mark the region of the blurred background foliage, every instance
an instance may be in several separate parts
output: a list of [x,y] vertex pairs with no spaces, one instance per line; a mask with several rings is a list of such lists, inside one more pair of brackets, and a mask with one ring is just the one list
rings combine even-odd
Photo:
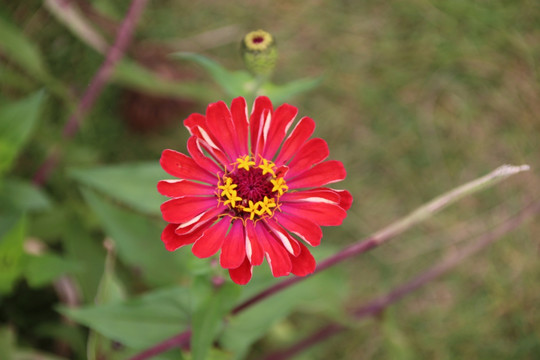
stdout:
[[[400,284],[539,196],[540,92],[539,80],[540,36],[540,3],[534,0],[492,1],[449,0],[365,1],[198,1],[166,0],[150,2],[137,26],[136,36],[110,82],[73,139],[62,138],[62,129],[99,66],[129,5],[129,0],[0,1],[0,359],[49,359],[86,358],[123,359],[192,325],[195,329],[215,334],[220,348],[209,351],[212,337],[192,339],[192,358],[261,358],[262,354],[292,344],[329,320],[345,321],[344,310]],[[343,227],[325,229],[324,241],[315,254],[320,259],[384,226],[433,197],[505,163],[530,164],[533,170],[467,199],[390,243],[329,271],[229,319],[225,328],[219,320],[234,304],[274,281],[263,268],[242,292],[228,284],[215,293],[210,282],[221,271],[183,249],[173,254],[166,252],[158,238],[162,227],[155,184],[163,176],[157,162],[164,147],[184,151],[188,133],[180,123],[190,112],[204,112],[207,103],[236,96],[251,82],[238,53],[243,34],[261,27],[276,37],[280,56],[271,84],[263,89],[277,104],[286,100],[318,123],[315,135],[328,140],[332,158],[344,161],[349,176],[341,186],[352,191],[355,202]],[[371,321],[364,322],[300,355],[298,359],[536,359],[540,354],[538,222],[530,222],[445,278],[429,285]],[[31,184],[43,161],[56,152],[60,161],[43,187]],[[179,351],[171,351],[160,358],[180,358]]]

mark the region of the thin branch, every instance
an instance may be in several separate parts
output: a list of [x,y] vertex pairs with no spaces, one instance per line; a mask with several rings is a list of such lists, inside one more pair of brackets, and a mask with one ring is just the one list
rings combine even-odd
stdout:
[[[540,213],[540,200],[524,208],[516,215],[500,224],[490,231],[480,236],[470,245],[447,256],[441,261],[410,281],[397,287],[383,296],[378,297],[358,307],[349,313],[357,321],[368,317],[375,316],[388,307],[433,280],[445,274],[457,266],[465,259],[479,252],[495,241],[514,230],[530,218]],[[332,323],[320,329],[311,335],[287,349],[273,353],[265,358],[267,360],[285,360],[298,353],[346,329],[346,326],[336,323]]]
[[[112,75],[115,65],[123,56],[132,38],[136,24],[148,0],[133,0],[127,13],[118,31],[114,42],[107,52],[105,59],[91,81],[89,86],[82,97],[78,105],[65,126],[63,130],[63,137],[68,140],[75,135],[79,128],[83,118],[94,104]],[[59,161],[60,155],[58,148],[51,150],[51,151],[34,176],[33,183],[38,186],[43,185]],[[57,5],[61,7],[70,5],[69,3]]]
[[101,93],[111,76],[115,65],[123,56],[132,38],[136,24],[148,0],[133,0],[127,13],[119,29],[114,43],[108,51],[105,59],[82,98],[76,111],[72,115],[64,129],[63,135],[68,138],[72,137],[78,130],[82,118],[93,105],[95,101]]
[[[366,252],[384,243],[414,226],[431,217],[442,210],[466,196],[491,186],[504,179],[510,176],[530,169],[528,165],[517,166],[503,165],[490,173],[482,177],[460,186],[436,198],[415,210],[411,213],[386,227],[367,238],[353,244],[332,256],[319,263],[315,271],[311,276],[347,259]],[[307,277],[291,277],[272,286],[260,293],[247,300],[235,308],[231,313],[235,314],[252,305],[298,282],[305,280]]]
[[[504,165],[482,177],[460,186],[438,197],[418,208],[408,215],[377,232],[373,235],[352,244],[341,251],[319,263],[314,273],[304,277],[291,277],[281,281],[257,294],[234,308],[231,312],[234,315],[290,286],[295,284],[349,258],[366,252],[382,244],[434,215],[464,197],[493,185],[510,176],[530,169],[528,165],[514,166]],[[176,335],[148,349],[144,353],[158,354],[153,350],[158,349],[163,352],[172,348],[186,346],[190,339],[190,329]],[[129,360],[142,360],[150,358],[141,353]]]

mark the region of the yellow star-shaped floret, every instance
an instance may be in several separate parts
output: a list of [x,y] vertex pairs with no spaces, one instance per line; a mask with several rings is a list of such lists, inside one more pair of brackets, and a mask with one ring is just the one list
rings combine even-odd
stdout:
[[258,207],[261,202],[254,203],[252,200],[249,200],[249,207],[245,207],[244,206],[243,211],[251,213],[250,214],[250,219],[253,220],[258,210]]
[[231,191],[236,191],[232,189],[234,189],[239,185],[235,184],[234,185],[232,178],[228,177],[223,185],[218,185],[218,188],[222,190],[221,195],[221,196],[225,196],[229,197],[229,196],[231,193]]
[[255,163],[251,158],[249,155],[247,155],[243,157],[239,157],[236,161],[238,169],[244,169],[247,171],[249,171],[249,167],[255,165]]
[[269,161],[266,159],[262,158],[262,162],[264,162],[258,166],[259,168],[263,170],[263,175],[270,173],[274,176],[275,176],[275,173],[273,169],[271,168],[275,167],[275,164],[273,162]]
[[274,199],[269,199],[266,195],[263,200],[264,201],[259,201],[256,203],[260,206],[260,210],[256,211],[257,215],[261,215],[265,213],[265,212],[269,215],[271,216],[274,212],[270,209],[276,207],[276,204]]
[[278,192],[280,196],[289,189],[284,180],[282,177],[278,177],[280,178],[270,180],[273,185],[272,192],[278,191],[276,192]]
[[224,201],[224,205],[231,204],[232,208],[234,208],[236,207],[236,203],[237,201],[241,202],[242,200],[242,198],[238,196],[237,195],[237,191],[235,190],[231,190],[225,194],[228,200]]

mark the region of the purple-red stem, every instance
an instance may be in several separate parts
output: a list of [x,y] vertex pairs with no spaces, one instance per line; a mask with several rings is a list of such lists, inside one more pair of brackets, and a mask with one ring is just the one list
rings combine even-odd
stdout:
[[[107,52],[104,61],[90,82],[89,86],[82,97],[76,109],[71,116],[63,130],[63,139],[70,139],[76,134],[80,126],[82,119],[94,104],[108,82],[118,61],[122,58],[133,36],[136,24],[148,0],[133,0],[124,19],[119,28],[114,42]],[[35,174],[33,180],[34,184],[40,186],[44,184],[59,161],[60,157],[60,151],[56,148],[50,152],[47,158]]]
[[[351,316],[358,320],[378,314],[390,305],[400,300],[407,295],[440,276],[446,273],[459,264],[466,258],[480,251],[509,232],[515,229],[519,226],[526,220],[540,212],[540,201],[529,205],[513,217],[500,224],[493,230],[480,236],[475,242],[461,250],[452,254],[407,283],[401,285],[384,295],[376,298],[358,307],[350,312]],[[285,360],[298,353],[346,329],[346,326],[336,323],[332,323],[320,329],[311,335],[290,347],[267,356],[264,360]]]

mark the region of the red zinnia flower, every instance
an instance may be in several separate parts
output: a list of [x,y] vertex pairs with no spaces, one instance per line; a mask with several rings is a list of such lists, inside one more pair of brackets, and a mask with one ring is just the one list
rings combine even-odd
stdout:
[[287,133],[297,113],[297,108],[285,103],[274,111],[269,98],[260,96],[256,99],[249,121],[245,99],[240,97],[233,100],[230,109],[222,101],[208,105],[206,115],[192,114],[183,122],[191,134],[186,147],[191,157],[173,150],[163,150],[160,162],[165,171],[180,180],[163,180],[158,183],[158,191],[171,199],[162,204],[161,209],[164,220],[169,222],[161,235],[166,248],[170,251],[192,243],[192,251],[197,257],[204,258],[214,255],[221,248],[220,265],[229,270],[232,281],[244,285],[251,279],[253,266],[260,265],[265,256],[275,277],[292,274],[302,276],[312,273],[315,268],[315,261],[308,249],[298,238],[313,246],[319,245],[322,235],[321,226],[341,225],[353,198],[348,191],[331,189],[322,186],[345,179],[346,173],[341,161],[324,161],[329,153],[327,142],[318,138],[309,139],[315,128],[314,121],[307,117],[301,118],[287,137]]

